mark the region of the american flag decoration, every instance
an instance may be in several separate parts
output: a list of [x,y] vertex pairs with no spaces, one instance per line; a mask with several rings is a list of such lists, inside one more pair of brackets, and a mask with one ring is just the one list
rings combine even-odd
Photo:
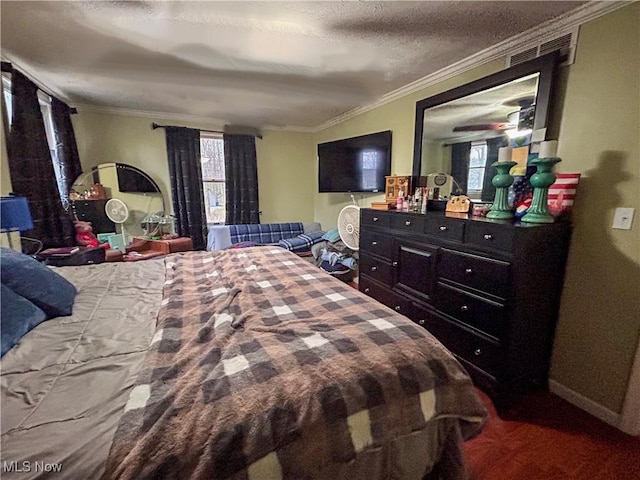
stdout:
[[580,173],[556,173],[556,181],[549,187],[548,194],[548,205],[549,211],[552,215],[557,216],[566,211],[570,211],[573,205],[578,185],[581,175]]

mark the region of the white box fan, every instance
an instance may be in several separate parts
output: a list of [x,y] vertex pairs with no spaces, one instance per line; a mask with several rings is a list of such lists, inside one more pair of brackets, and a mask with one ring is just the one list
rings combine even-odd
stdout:
[[[121,240],[114,242],[117,245],[112,245],[112,248],[116,248],[124,252],[126,243],[126,240],[124,228],[124,224],[129,217],[129,210],[126,204],[120,199],[113,198],[107,201],[105,205],[105,215],[113,222],[120,225],[121,231],[120,235]],[[110,236],[110,243],[117,239],[111,238],[115,236]]]
[[359,239],[360,207],[353,205],[348,205],[343,208],[338,215],[337,224],[338,232],[343,243],[350,249],[355,251],[359,251]]

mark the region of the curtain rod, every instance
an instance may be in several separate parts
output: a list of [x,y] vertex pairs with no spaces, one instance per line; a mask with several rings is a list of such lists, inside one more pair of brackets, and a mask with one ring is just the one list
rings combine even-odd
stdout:
[[[178,126],[172,125],[161,125],[154,122],[150,125],[153,130],[160,128],[183,128]],[[225,132],[221,131],[200,129],[199,129],[198,130],[202,132],[223,134]]]
[[[227,126],[225,126],[225,131],[198,129],[201,132],[212,133],[236,135],[244,135],[256,137],[262,140],[262,134],[255,129],[246,127],[231,127],[227,129]],[[183,128],[178,126],[172,125],[161,125],[154,122],[150,124],[153,131],[154,130],[160,128]],[[252,130],[257,133],[250,132],[246,130]]]

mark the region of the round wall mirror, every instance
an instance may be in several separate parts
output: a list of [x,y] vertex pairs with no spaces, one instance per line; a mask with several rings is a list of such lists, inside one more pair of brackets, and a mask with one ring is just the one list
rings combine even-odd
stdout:
[[135,237],[154,238],[171,231],[171,219],[165,215],[165,205],[163,196],[156,182],[143,171],[130,165],[119,163],[105,163],[93,167],[91,171],[80,175],[72,185],[69,196],[74,219],[91,222],[94,234],[123,234],[124,243],[130,243]]

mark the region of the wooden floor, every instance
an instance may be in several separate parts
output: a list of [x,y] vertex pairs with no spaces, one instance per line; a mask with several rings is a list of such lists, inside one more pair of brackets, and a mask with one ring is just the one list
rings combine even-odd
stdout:
[[546,392],[536,393],[528,396],[501,418],[497,416],[495,409],[486,395],[479,391],[490,412],[490,419],[480,436],[465,443],[465,452],[471,480],[640,480],[640,437],[629,436],[599,420],[556,396]]

